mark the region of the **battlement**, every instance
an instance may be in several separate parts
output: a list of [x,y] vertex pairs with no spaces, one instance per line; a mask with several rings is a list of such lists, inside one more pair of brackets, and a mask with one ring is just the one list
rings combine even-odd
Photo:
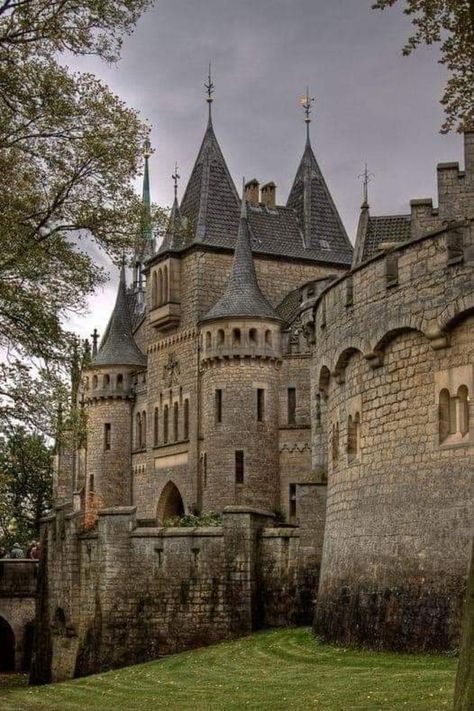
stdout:
[[278,323],[243,320],[220,322],[206,325],[202,332],[201,364],[209,365],[214,361],[245,358],[251,358],[281,361],[281,342],[280,327]]

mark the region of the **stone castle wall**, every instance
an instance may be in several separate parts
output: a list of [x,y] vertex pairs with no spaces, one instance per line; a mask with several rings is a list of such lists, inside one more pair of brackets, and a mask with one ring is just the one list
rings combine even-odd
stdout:
[[[272,528],[273,514],[232,506],[224,512],[223,526],[197,529],[138,527],[135,509],[123,507],[100,511],[97,530],[92,533],[83,532],[82,515],[62,510],[45,522],[47,541],[47,590],[43,598],[47,603],[39,629],[51,630],[51,669],[42,671],[47,679],[48,670],[55,681],[126,665],[245,634],[265,624],[286,624],[311,618],[312,605],[311,584],[317,577],[318,547],[312,539],[305,539],[305,547],[300,546],[298,529]],[[314,555],[307,556],[311,545]]]
[[[474,516],[474,371],[471,352],[474,339],[474,225],[466,221],[378,256],[329,287],[318,300],[315,310],[312,373],[313,414],[319,425],[313,429],[313,445],[328,476],[328,495],[324,549],[315,625],[316,631],[329,639],[405,649],[444,649],[456,646]],[[451,424],[446,428],[443,396],[450,395]],[[321,449],[321,431],[325,431],[326,447]]]
[[[14,669],[18,671],[28,669],[31,654],[33,626],[35,614],[37,569],[38,565],[37,560],[23,559],[0,559],[0,619],[9,626],[13,633],[14,653]],[[2,647],[2,657],[5,658],[7,651],[3,646],[8,644],[8,640],[3,635],[0,639]],[[0,629],[0,634],[4,631]]]

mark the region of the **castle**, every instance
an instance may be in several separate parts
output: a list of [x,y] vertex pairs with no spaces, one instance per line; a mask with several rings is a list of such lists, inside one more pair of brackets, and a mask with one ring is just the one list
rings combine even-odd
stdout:
[[[426,200],[411,201],[411,215],[374,217],[365,199],[353,250],[309,141],[310,99],[306,100],[306,144],[286,205],[278,205],[275,183],[246,182],[240,199],[214,132],[209,92],[209,121],[181,203],[175,198],[167,230],[157,251],[150,228],[145,230],[135,258],[133,283],[128,287],[123,265],[115,306],[102,340],[82,374],[76,401],[86,420],[85,436],[60,442],[56,451],[55,510],[44,522],[44,554],[38,590],[36,678],[58,680],[135,662],[246,633],[259,626],[311,622],[316,605],[315,630],[329,639],[408,649],[448,649],[456,644],[474,514],[474,365],[474,133],[465,133],[465,172],[456,164],[438,165],[439,207]],[[187,528],[174,524],[187,512],[221,514],[219,525]],[[149,205],[148,150],[145,157],[144,202]]]

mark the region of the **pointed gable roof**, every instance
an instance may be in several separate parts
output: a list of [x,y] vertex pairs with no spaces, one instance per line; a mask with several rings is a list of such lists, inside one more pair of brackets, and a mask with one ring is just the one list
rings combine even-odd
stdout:
[[206,321],[224,318],[243,318],[247,317],[276,320],[282,320],[261,292],[258,282],[250,242],[250,234],[247,215],[247,204],[243,196],[240,220],[232,270],[223,295],[204,317],[201,321]]
[[92,360],[91,367],[117,365],[142,367],[146,365],[146,356],[141,352],[136,344],[132,334],[132,324],[128,306],[125,276],[125,268],[122,264],[120,278],[115,305],[98,352]]
[[180,251],[185,245],[185,236],[183,219],[177,198],[175,197],[164,237],[159,249],[158,250],[158,254],[165,253],[171,251]]
[[181,214],[192,224],[194,236],[193,241],[197,242],[213,244],[225,241],[228,235],[237,233],[239,221],[239,197],[214,132],[211,116],[202,143],[181,203]]
[[352,247],[333,200],[316,159],[308,136],[303,154],[287,202],[287,207],[295,209],[304,237],[306,250],[316,250],[322,260],[346,263],[350,266],[352,259]]

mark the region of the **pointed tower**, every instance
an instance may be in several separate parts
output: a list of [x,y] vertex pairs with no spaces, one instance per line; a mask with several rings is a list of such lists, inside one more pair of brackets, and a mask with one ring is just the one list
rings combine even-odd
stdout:
[[212,117],[212,107],[214,87],[210,74],[206,84],[209,112],[207,128],[195,163],[181,203],[181,215],[188,220],[195,242],[205,242],[225,241],[229,234],[237,234],[239,219],[239,197],[214,132]]
[[281,319],[262,293],[257,280],[250,242],[246,200],[243,200],[233,265],[224,293],[201,321],[202,419],[204,469],[202,477],[202,495],[203,509],[207,511],[221,511],[226,505],[250,505],[271,508],[277,505],[279,494],[278,410],[279,377],[281,362]]
[[87,439],[86,510],[93,511],[103,507],[126,505],[130,503],[130,461],[132,445],[132,417],[133,375],[146,367],[146,357],[139,349],[134,341],[128,306],[124,264],[122,264],[115,306],[98,351],[84,371],[84,399],[87,415]]
[[311,107],[314,100],[310,97],[307,89],[306,96],[301,100],[305,112],[306,134],[306,145],[287,202],[287,207],[295,209],[304,236],[305,248],[317,250],[326,261],[345,262],[350,266],[352,259],[352,247],[336,207],[318,164],[312,148],[310,137]]
[[358,225],[353,255],[352,268],[355,267],[363,261],[364,253],[366,250],[366,243],[368,235],[370,219],[370,211],[368,199],[368,185],[370,180],[370,176],[366,163],[364,172],[361,177],[363,177],[363,200],[361,206],[361,210]]
[[143,275],[144,262],[154,254],[156,248],[151,219],[151,199],[149,169],[149,159],[152,154],[151,144],[148,138],[145,142],[143,154],[144,158],[144,170],[142,196],[142,204],[143,208],[141,229],[135,249],[133,269],[134,273],[133,280],[134,289],[141,294],[144,292]]

